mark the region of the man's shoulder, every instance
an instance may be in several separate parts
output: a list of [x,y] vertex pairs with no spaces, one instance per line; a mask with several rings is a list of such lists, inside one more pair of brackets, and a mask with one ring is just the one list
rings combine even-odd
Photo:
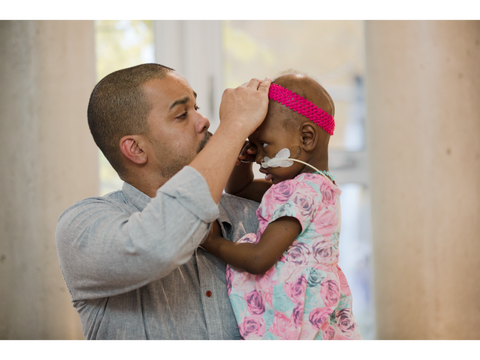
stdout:
[[69,207],[61,214],[60,218],[68,213],[80,211],[85,211],[86,208],[101,206],[102,207],[121,208],[127,205],[127,198],[122,190],[118,190],[107,194],[102,196],[89,197],[78,201]]
[[82,222],[84,223],[94,219],[100,214],[104,215],[110,213],[114,214],[117,213],[128,213],[128,201],[123,191],[119,190],[102,196],[90,197],[78,201],[66,209],[59,217],[57,224],[57,235],[60,230],[75,226]]

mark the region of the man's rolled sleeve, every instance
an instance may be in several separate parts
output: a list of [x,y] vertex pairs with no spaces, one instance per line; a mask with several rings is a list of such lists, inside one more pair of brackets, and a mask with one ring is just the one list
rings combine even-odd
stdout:
[[173,177],[162,187],[156,193],[162,193],[175,198],[178,202],[201,220],[207,223],[211,223],[218,218],[219,214],[218,206],[214,201],[212,197],[207,183],[200,173],[195,169],[189,166],[186,166],[177,174]]
[[212,198],[206,180],[192,167],[185,167],[158,190],[155,198],[151,199],[130,185],[124,186],[124,190],[99,198],[91,198],[80,201],[68,209],[60,216],[56,233],[57,248],[62,271],[73,300],[84,300],[116,295],[133,290],[166,276],[176,268],[188,261],[209,230],[209,224],[219,217],[219,210]]

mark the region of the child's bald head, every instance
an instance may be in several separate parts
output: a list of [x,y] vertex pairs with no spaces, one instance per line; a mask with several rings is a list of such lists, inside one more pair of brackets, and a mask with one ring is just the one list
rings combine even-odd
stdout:
[[332,99],[326,90],[315,80],[305,75],[292,73],[293,74],[286,74],[274,79],[273,83],[277,84],[292,91],[308,100],[329,114],[334,118],[335,112],[335,107]]
[[[276,127],[280,126],[287,130],[293,136],[298,136],[301,143],[305,144],[307,143],[312,145],[311,147],[307,146],[303,149],[308,152],[315,148],[328,157],[327,150],[330,137],[330,134],[321,127],[311,120],[277,101],[270,99],[267,116],[262,127]],[[326,90],[315,80],[305,75],[296,73],[288,73],[278,77],[271,83],[276,84],[293,92],[307,100],[333,117],[335,114],[335,107],[332,99]]]
[[[275,78],[272,83],[277,84],[298,94],[329,114],[334,118],[335,112],[335,108],[333,100],[325,89],[315,80],[305,75],[297,73],[289,73]],[[311,121],[302,115],[275,101],[270,98],[268,113],[267,117],[276,117],[275,114],[283,114],[284,121],[283,125],[290,129],[299,128],[305,121]],[[314,126],[317,127],[327,134],[326,132],[317,125]]]

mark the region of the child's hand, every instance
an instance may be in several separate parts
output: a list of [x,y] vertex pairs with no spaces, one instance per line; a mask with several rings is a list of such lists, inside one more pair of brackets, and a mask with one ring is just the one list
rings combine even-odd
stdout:
[[257,151],[257,147],[253,144],[247,140],[244,145],[240,153],[236,162],[236,166],[239,166],[241,162],[245,163],[248,163],[255,162],[256,155]]
[[222,237],[220,226],[218,222],[219,221],[214,221],[211,226],[209,234],[207,236],[201,245],[205,250],[209,251],[209,249],[215,242],[217,239]]

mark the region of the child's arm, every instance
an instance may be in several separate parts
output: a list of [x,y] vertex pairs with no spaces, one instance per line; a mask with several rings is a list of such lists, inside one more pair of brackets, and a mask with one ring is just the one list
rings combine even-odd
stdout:
[[202,245],[205,249],[234,267],[256,275],[263,274],[273,266],[301,232],[301,226],[299,221],[293,217],[282,217],[268,225],[258,243],[257,244],[245,243],[235,243],[227,240],[221,237],[220,228],[217,221],[212,224],[212,228],[209,235]]
[[225,192],[234,195],[259,202],[260,202],[265,192],[269,189],[272,184],[262,179],[254,179],[252,165],[255,160],[255,155],[257,151],[256,147],[254,145],[247,141],[242,149],[235,166],[225,188]]

